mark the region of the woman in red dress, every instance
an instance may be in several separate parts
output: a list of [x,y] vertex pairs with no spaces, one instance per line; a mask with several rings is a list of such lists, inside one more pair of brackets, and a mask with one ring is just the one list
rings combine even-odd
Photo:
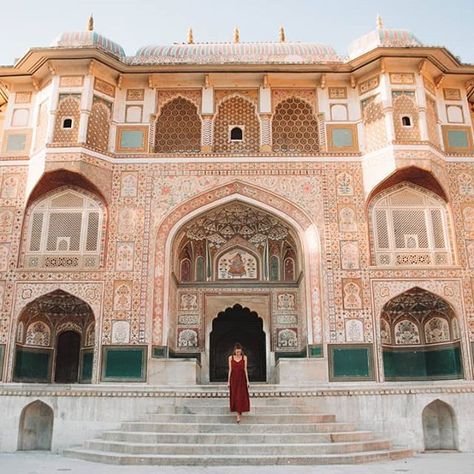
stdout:
[[238,424],[241,419],[241,413],[250,411],[249,388],[249,382],[247,368],[247,356],[243,355],[243,350],[241,345],[237,343],[234,347],[232,355],[228,359],[229,368],[228,381],[228,385],[230,393],[230,412],[237,412],[237,416],[236,420]]

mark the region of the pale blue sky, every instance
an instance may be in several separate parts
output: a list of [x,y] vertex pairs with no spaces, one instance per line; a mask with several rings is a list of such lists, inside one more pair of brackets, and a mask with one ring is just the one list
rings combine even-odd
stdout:
[[325,43],[333,46],[339,54],[345,54],[350,41],[374,28],[376,13],[380,13],[387,28],[399,28],[411,30],[426,45],[444,45],[464,62],[474,63],[474,0],[358,0],[106,0],[0,0],[2,4],[0,8],[0,65],[12,64],[15,58],[21,57],[29,47],[49,45],[62,31],[76,31],[84,29],[90,12],[94,13],[96,30],[122,45],[128,55],[133,55],[139,47],[145,45],[185,41],[187,28],[192,25],[196,41],[229,41],[232,37],[233,26],[239,26],[241,33],[241,41],[277,40],[279,26],[284,24],[289,41],[309,41]]

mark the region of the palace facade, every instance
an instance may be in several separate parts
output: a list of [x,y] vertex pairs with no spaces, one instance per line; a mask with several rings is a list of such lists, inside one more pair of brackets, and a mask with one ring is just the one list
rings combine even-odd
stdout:
[[348,384],[360,390],[404,390],[416,384],[420,391],[449,389],[454,401],[461,392],[472,398],[474,322],[474,151],[473,139],[474,66],[464,64],[443,47],[425,46],[411,32],[384,28],[379,19],[376,29],[351,43],[348,56],[340,56],[327,44],[289,42],[281,29],[279,42],[243,43],[237,30],[230,43],[198,43],[190,33],[186,43],[147,46],[128,57],[120,45],[95,32],[91,23],[87,31],[63,33],[50,47],[32,48],[13,65],[0,67],[0,373],[4,398],[22,389],[25,403],[38,390],[53,390],[62,384],[119,389],[138,383],[151,387],[172,387],[226,381],[226,358],[234,342],[242,342],[248,354],[251,381],[297,387],[325,387],[328,391]]

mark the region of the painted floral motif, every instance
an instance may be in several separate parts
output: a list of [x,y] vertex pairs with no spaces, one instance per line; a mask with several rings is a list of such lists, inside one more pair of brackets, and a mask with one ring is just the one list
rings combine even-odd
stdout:
[[418,327],[412,321],[404,320],[395,325],[395,343],[399,345],[405,345],[420,344],[420,339]]

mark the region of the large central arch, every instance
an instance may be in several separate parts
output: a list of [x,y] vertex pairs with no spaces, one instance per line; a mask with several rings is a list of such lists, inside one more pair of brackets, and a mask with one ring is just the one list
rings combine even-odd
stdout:
[[[298,310],[304,321],[304,333],[298,335],[303,343],[313,342],[314,336],[313,328],[317,328],[318,336],[321,332],[320,309],[321,298],[310,301],[313,290],[320,294],[319,287],[319,238],[314,225],[311,220],[303,211],[287,200],[283,198],[249,184],[236,181],[199,195],[182,204],[167,216],[158,229],[154,267],[155,286],[154,291],[153,343],[159,345],[171,345],[180,338],[173,324],[177,317],[179,302],[175,296],[185,285],[180,287],[175,274],[174,259],[176,244],[176,238],[185,225],[197,217],[228,203],[236,202],[252,206],[284,222],[294,230],[301,259],[300,266],[302,277],[298,283],[302,287]],[[181,348],[187,339],[201,338],[208,349],[209,328],[199,327],[194,335],[189,331],[182,335]],[[183,297],[188,299],[189,307],[204,312],[206,311],[198,305],[206,303],[199,302],[195,295]],[[234,290],[235,299],[219,309],[212,317],[216,317],[218,312],[239,302],[238,296]],[[246,284],[249,291],[253,291],[252,285],[247,280]],[[192,316],[182,318],[192,322]],[[266,289],[260,289],[261,294],[265,293]],[[273,339],[277,337],[276,333],[272,335]],[[288,297],[295,300],[294,295]],[[233,281],[229,288],[235,285]],[[209,317],[206,312],[205,320]]]

